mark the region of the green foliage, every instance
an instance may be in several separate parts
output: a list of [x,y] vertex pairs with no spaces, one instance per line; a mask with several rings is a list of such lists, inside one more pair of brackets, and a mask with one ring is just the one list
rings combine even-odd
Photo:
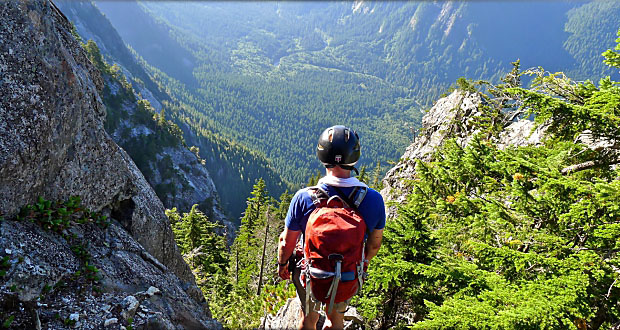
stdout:
[[86,52],[89,59],[95,66],[98,69],[102,72],[108,72],[109,68],[105,62],[97,45],[93,40],[89,40],[84,44],[82,45]]
[[[152,77],[140,76],[147,83],[157,82],[157,88],[149,86],[150,91],[167,91],[170,97],[162,97],[176,108],[166,109],[167,115],[184,129],[186,139],[199,147],[211,173],[225,173],[214,178],[225,208],[239,215],[256,179],[263,176],[269,186],[283,179],[298,186],[319,164],[307,148],[326,124],[344,123],[360,130],[364,147],[361,164],[398,158],[411,138],[402,122],[420,123],[422,112],[460,75],[497,82],[511,59],[519,56],[526,66],[543,63],[554,70],[577,67],[574,71],[590,76],[599,69],[583,61],[593,58],[587,52],[604,46],[610,27],[616,30],[618,4],[608,1],[583,4],[559,2],[524,5],[518,2],[496,4],[485,2],[446,3],[440,2],[364,2],[354,11],[347,3],[274,3],[261,6],[244,2],[227,4],[154,2],[123,4],[103,3],[99,5],[133,49]],[[88,19],[91,31],[110,24],[103,17]],[[106,44],[116,33],[111,27],[100,34]],[[292,186],[278,182],[279,187],[269,189],[277,194]],[[124,53],[116,56],[133,73]],[[105,46],[109,51],[119,53],[117,47]],[[523,24],[523,16],[530,17],[530,24]],[[152,40],[162,47],[153,50]],[[492,17],[502,17],[501,25],[496,21]]]
[[[303,183],[318,164],[313,154],[306,149],[326,125],[341,123],[357,128],[362,136],[364,150],[360,164],[396,159],[410,140],[403,122],[420,123],[422,108],[427,107],[460,75],[497,82],[509,59],[523,56],[525,65],[531,65],[532,59],[544,58],[556,69],[578,65],[567,53],[563,44],[566,14],[573,4],[537,4],[533,7],[514,3],[498,5],[485,3],[377,2],[360,4],[358,10],[351,11],[351,6],[339,3],[310,5],[293,3],[269,4],[262,7],[247,3],[228,4],[224,6],[196,3],[182,5],[156,2],[131,6],[132,14],[139,17],[142,33],[134,33],[137,27],[120,18],[128,15],[108,11],[120,31],[126,31],[127,40],[152,67],[150,71],[162,89],[168,89],[182,111],[178,116],[194,128],[197,124],[228,140],[244,145],[263,154],[287,181],[297,184]],[[581,12],[593,11],[588,7],[575,13],[568,29],[576,39],[565,46],[593,45],[593,41],[604,37],[609,26],[615,26],[615,4],[600,5],[603,29]],[[143,41],[156,39],[173,49],[168,52],[153,52]],[[502,25],[493,20],[481,18],[480,12],[488,13],[485,17],[503,16]],[[191,58],[190,68],[180,68],[181,58]],[[590,67],[582,64],[577,71],[590,74]],[[523,15],[531,17],[532,24],[522,25]],[[162,36],[151,31],[170,31]],[[170,59],[188,51],[192,54]],[[307,126],[299,130],[300,121]],[[200,17],[212,17],[207,22]],[[590,57],[578,56],[579,61]],[[547,33],[538,33],[543,27]]]
[[274,213],[266,188],[264,180],[259,179],[255,185],[247,202],[247,207],[241,220],[241,225],[234,243],[231,247],[231,252],[235,253],[231,257],[231,266],[235,271],[235,283],[238,287],[243,288],[249,291],[251,287],[257,287],[259,270],[260,265],[256,262],[260,257],[260,253],[264,236],[258,235],[267,224],[266,219],[266,212]]
[[457,88],[463,91],[472,93],[477,91],[475,87],[470,80],[467,79],[463,77],[459,77],[456,82]]
[[[88,251],[88,248],[79,240],[75,234],[69,235],[66,230],[75,225],[93,224],[105,230],[110,224],[109,219],[100,213],[91,211],[81,204],[81,198],[78,196],[70,196],[67,201],[59,201],[53,202],[40,197],[35,204],[29,204],[22,207],[16,218],[19,221],[28,221],[36,223],[44,229],[49,230],[61,235],[67,243],[71,246],[71,250],[80,262],[81,266],[79,270],[74,273],[73,280],[78,281],[85,280],[86,284],[95,291],[100,291],[99,285],[101,279],[98,268],[91,264],[92,257]],[[5,276],[7,271],[10,267],[10,263],[8,263],[8,256],[5,256],[0,264],[0,275]],[[43,294],[49,292],[51,288],[47,290],[44,287]],[[20,257],[19,262],[23,261]]]
[[14,320],[15,316],[14,315],[10,315],[2,324],[2,327],[5,328],[10,328],[11,325]]
[[0,259],[0,277],[4,277],[7,273],[7,271],[11,268],[11,264],[9,256],[5,256]]
[[[618,277],[620,260],[620,170],[611,166],[620,163],[620,104],[619,99],[620,87],[608,78],[602,79],[598,86],[590,82],[576,83],[561,74],[547,74],[540,70],[525,72],[536,74],[533,90],[520,88],[518,62],[515,69],[502,81],[506,84],[490,87],[483,112],[498,120],[513,113],[534,114],[537,123],[547,126],[547,138],[541,146],[519,146],[500,149],[494,144],[497,128],[487,121],[476,122],[481,130],[465,148],[451,139],[435,152],[432,163],[417,162],[415,177],[406,182],[411,191],[405,203],[399,206],[398,217],[386,225],[383,246],[370,268],[370,278],[358,302],[365,317],[381,328],[410,326],[414,328],[609,328],[620,321]],[[607,142],[607,148],[589,148],[575,138],[588,129],[593,137]]]
[[567,19],[564,29],[568,32],[568,36],[564,42],[564,47],[569,54],[577,60],[577,69],[567,71],[568,74],[578,80],[595,79],[602,76],[616,74],[618,73],[606,66],[607,62],[603,63],[600,56],[602,52],[614,46],[614,37],[618,29],[618,15],[620,15],[620,4],[616,1],[593,1],[568,11]]
[[306,184],[306,186],[314,186],[318,184],[318,182],[322,176],[322,173],[319,169],[316,174],[317,175],[314,175],[310,176]]
[[176,209],[166,210],[166,214],[171,222],[176,241],[184,258],[188,263],[196,275],[198,284],[205,294],[211,295],[216,288],[220,288],[225,286],[225,279],[228,263],[228,255],[226,249],[226,244],[225,237],[217,234],[216,231],[223,228],[221,225],[211,221],[194,205],[189,213],[184,213],[182,217]]
[[75,26],[72,21],[71,26],[71,33],[72,35],[76,40],[77,41],[81,43],[83,41],[80,35],[79,35]]
[[109,224],[107,217],[99,213],[92,212],[81,205],[81,200],[79,196],[72,196],[65,202],[59,201],[53,202],[40,197],[36,203],[23,206],[20,211],[17,217],[18,220],[27,220],[38,224],[45,229],[60,233],[65,229],[75,224],[94,223],[105,229]]
[[372,180],[370,183],[370,187],[378,191],[380,191],[383,189],[383,185],[382,181],[383,173],[381,167],[381,161],[377,161],[377,164],[372,174]]
[[[247,206],[239,232],[229,250],[226,246],[225,237],[215,234],[219,226],[211,222],[194,206],[190,212],[181,215],[174,209],[166,211],[174,232],[176,241],[184,257],[196,276],[198,284],[207,298],[213,315],[228,328],[241,328],[258,327],[260,319],[267,313],[275,314],[287,299],[295,295],[294,287],[284,282],[278,283],[275,277],[276,271],[276,254],[277,238],[283,227],[283,223],[292,195],[285,191],[281,196],[279,202],[269,196],[264,180],[258,180],[251,195],[247,201]],[[264,249],[265,257],[261,257]]]
[[616,51],[609,49],[602,54],[605,58],[604,63],[612,67],[619,68],[620,68],[620,53],[617,51],[620,51],[620,28],[617,33],[618,37],[619,38],[615,40],[617,44],[615,48]]

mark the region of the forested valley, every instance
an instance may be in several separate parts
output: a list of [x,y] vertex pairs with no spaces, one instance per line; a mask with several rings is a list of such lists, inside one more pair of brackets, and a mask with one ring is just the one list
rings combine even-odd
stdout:
[[[619,171],[620,112],[618,2],[593,2],[522,3],[498,4],[482,2],[229,3],[99,2],[93,4],[64,4],[79,21],[75,29],[94,38],[98,47],[88,42],[92,59],[121,64],[115,67],[102,62],[102,68],[129,93],[132,87],[141,98],[142,117],[159,133],[156,149],[174,141],[191,149],[212,175],[224,212],[239,224],[233,236],[214,219],[209,207],[169,208],[167,214],[183,257],[192,269],[214,315],[226,328],[256,328],[295,295],[293,286],[275,277],[276,246],[290,199],[297,188],[315,183],[322,174],[314,150],[321,129],[337,123],[357,128],[363,143],[360,179],[380,191],[383,177],[390,167],[412,161],[415,175],[401,179],[406,190],[389,192],[404,197],[388,205],[396,211],[386,226],[384,245],[370,268],[370,277],[362,293],[352,301],[370,328],[607,328],[620,327],[619,278],[620,198]],[[456,123],[428,162],[400,158],[406,148],[424,134],[422,118],[438,99],[455,91],[481,98],[475,119]],[[498,140],[508,122],[530,118],[547,132],[537,145],[498,146]],[[587,131],[604,146],[593,149],[578,138]],[[85,24],[95,16],[111,29],[103,33]],[[108,102],[107,130],[115,127],[114,103]],[[459,131],[475,132],[463,144]]]
[[[298,187],[320,168],[312,152],[316,137],[324,127],[339,123],[357,128],[365,145],[360,164],[374,168],[378,161],[385,172],[417,135],[423,113],[462,76],[474,79],[497,80],[518,57],[523,67],[542,66],[551,71],[565,71],[580,80],[616,73],[592,58],[612,45],[619,4],[612,2],[573,2],[509,4],[401,2],[311,3],[210,3],[102,2],[93,4],[67,2],[67,12],[80,32],[94,38],[109,62],[121,65],[134,85],[157,110],[166,105],[165,115],[181,127],[187,144],[197,147],[216,185],[224,211],[233,218],[239,219],[254,182],[262,177],[275,196]],[[528,17],[530,23],[523,25],[521,17]]]
[[[402,159],[400,170],[387,174],[401,186],[386,193],[390,196],[405,196],[404,201],[388,203],[395,211],[386,226],[384,244],[370,268],[369,278],[362,292],[352,303],[363,316],[366,326],[373,328],[543,328],[614,329],[620,326],[620,290],[617,285],[620,274],[620,166],[620,83],[604,76],[599,82],[576,82],[560,73],[550,73],[540,69],[522,71],[517,61],[496,86],[486,81],[458,80],[460,97],[478,99],[475,114],[468,117],[458,108],[441,110],[455,112],[461,121],[440,124],[451,128],[428,160]],[[291,194],[283,194],[278,201],[270,197],[260,179],[254,186],[236,239],[226,253],[222,237],[218,241],[203,215],[193,211],[182,215],[174,211],[169,213],[177,238],[211,302],[214,314],[227,328],[256,328],[295,294],[292,285],[275,279],[276,242]],[[531,115],[535,116],[534,129],[545,131],[538,142],[528,145],[501,145],[504,129],[520,117],[526,124]],[[620,33],[618,29],[618,47],[605,53],[608,66],[620,69]],[[522,84],[522,77],[533,77],[533,87],[525,88]],[[407,177],[398,176],[408,166],[416,170]],[[308,184],[316,183],[313,176]]]
[[[299,185],[318,167],[312,152],[316,137],[324,127],[339,123],[357,128],[365,144],[361,162],[371,166],[378,160],[386,164],[399,158],[404,148],[411,142],[425,110],[461,76],[476,79],[497,80],[518,57],[524,67],[543,66],[548,70],[570,72],[580,80],[614,72],[588,59],[612,46],[619,6],[614,2],[505,4],[404,2],[307,3],[192,3],[176,4],[161,2],[128,3],[102,2],[98,4],[126,42],[150,65],[152,74],[184,106],[182,115],[214,132],[263,154],[289,183]],[[527,17],[528,24],[523,24],[521,17]]]

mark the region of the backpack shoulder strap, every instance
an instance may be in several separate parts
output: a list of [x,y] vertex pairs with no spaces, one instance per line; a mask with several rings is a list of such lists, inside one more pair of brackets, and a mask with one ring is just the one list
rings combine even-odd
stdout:
[[[355,187],[349,197],[339,188],[335,186],[332,186],[347,204],[353,209],[357,212],[359,212],[358,208],[361,204],[365,197],[367,193],[368,187]],[[366,235],[370,236],[371,232],[370,228],[366,227]],[[352,201],[352,199],[357,193],[357,198],[355,198],[355,202]]]
[[[367,187],[356,187],[352,192],[349,198],[352,202],[354,199],[354,202],[355,208],[359,208],[367,193]],[[353,199],[356,195],[357,193],[357,198]]]
[[313,203],[317,206],[321,203],[321,201],[329,199],[329,195],[328,192],[321,187],[317,185],[318,186],[313,186],[308,188],[308,191]]
[[357,211],[359,207],[364,199],[367,193],[367,188],[358,186],[354,188],[348,197],[340,188],[335,186],[331,186],[336,190],[338,194],[346,203],[350,207]]

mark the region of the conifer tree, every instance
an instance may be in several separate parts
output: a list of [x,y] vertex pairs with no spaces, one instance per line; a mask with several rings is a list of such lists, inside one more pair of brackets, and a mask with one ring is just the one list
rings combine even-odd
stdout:
[[216,223],[210,222],[206,216],[201,211],[197,209],[197,205],[193,205],[190,213],[184,213],[182,217],[176,209],[166,210],[166,214],[171,222],[176,241],[180,249],[182,254],[196,275],[198,284],[204,290],[213,290],[224,285],[223,281],[229,261],[225,241],[225,237],[216,233],[217,229],[223,227]]
[[[532,90],[520,87],[518,65],[515,61],[515,69],[503,80],[505,84],[489,89],[489,95],[478,91],[485,101],[479,108],[482,118],[474,123],[478,132],[465,147],[452,138],[435,151],[432,162],[417,162],[415,176],[408,181],[411,191],[405,203],[399,207],[399,216],[386,224],[383,246],[370,268],[370,278],[358,300],[363,314],[378,328],[407,327],[420,329],[437,328],[614,328],[620,323],[619,300],[620,198],[620,84],[606,77],[596,85],[591,82],[576,83],[560,73],[551,74],[539,69],[525,71],[535,77]],[[499,133],[496,119],[518,112],[535,115],[536,124],[546,126],[546,137],[541,145],[498,148],[494,142]],[[606,147],[590,147],[580,141],[595,140]],[[460,84],[471,90],[476,85],[461,79]]]
[[381,191],[383,188],[383,186],[381,178],[381,161],[379,160],[373,172],[372,177],[371,187],[377,191]]
[[360,170],[359,173],[358,180],[364,183],[367,183],[368,180],[366,171],[366,167],[367,166],[363,165]]
[[[237,236],[231,247],[231,256],[229,264],[228,291],[218,296],[218,303],[213,305],[212,309],[219,320],[231,328],[240,328],[257,327],[259,318],[265,316],[265,311],[274,312],[285,302],[288,297],[294,295],[285,282],[277,283],[276,277],[277,239],[284,226],[284,219],[292,196],[287,192],[283,193],[279,202],[270,197],[261,178],[255,183],[253,191],[247,201],[247,207]],[[240,315],[239,310],[245,312]]]

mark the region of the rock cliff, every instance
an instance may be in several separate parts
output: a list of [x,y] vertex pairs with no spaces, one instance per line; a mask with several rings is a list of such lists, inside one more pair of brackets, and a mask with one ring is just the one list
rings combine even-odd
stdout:
[[[208,308],[189,268],[180,255],[161,202],[128,155],[108,136],[103,127],[105,112],[100,96],[103,80],[71,33],[71,25],[60,11],[50,2],[42,0],[28,1],[8,1],[0,3],[0,160],[0,213],[6,220],[0,224],[0,254],[6,267],[0,280],[0,301],[3,317],[12,314],[12,326],[23,328],[60,328],[78,324],[86,328],[127,325],[139,326],[201,328],[218,326],[210,317]],[[35,203],[39,196],[49,200],[65,200],[74,195],[80,196],[86,207],[111,217],[111,225],[104,230],[90,223],[65,229],[62,235],[44,230],[34,223],[14,221],[15,216],[23,205]],[[100,270],[102,292],[84,292],[70,279],[79,265],[76,254],[66,240],[69,236],[82,241],[95,266]]]
[[[433,151],[447,140],[454,137],[461,146],[465,146],[470,142],[476,131],[472,123],[476,116],[482,115],[478,109],[482,101],[478,94],[455,90],[449,95],[438,100],[435,104],[423,118],[422,123],[421,133],[416,139],[406,150],[398,164],[388,171],[383,181],[384,187],[381,192],[385,200],[392,203],[386,203],[388,218],[395,216],[396,207],[389,204],[397,204],[406,200],[408,194],[406,180],[414,177],[415,172],[416,160],[431,161]],[[508,120],[496,143],[500,148],[510,145],[534,145],[540,143],[544,132],[544,126],[533,131],[534,122],[526,119],[512,121]]]
[[[211,220],[223,222],[232,233],[235,227],[226,217],[221,210],[215,185],[205,165],[201,164],[190,150],[179,141],[172,146],[149,153],[144,148],[145,141],[151,140],[154,132],[143,121],[134,119],[140,117],[135,100],[126,98],[125,88],[112,78],[104,76],[104,82],[107,87],[101,95],[108,111],[106,130],[117,144],[123,148],[133,159],[166,208],[176,207],[183,212],[188,212],[195,203]],[[57,5],[70,20],[83,40],[92,40],[96,42],[102,56],[108,63],[118,65],[122,73],[131,84],[129,88],[135,99],[146,99],[157,112],[161,112],[163,101],[169,100],[169,96],[156,85],[132,55],[117,32],[106,18],[92,2],[56,1]],[[169,177],[165,177],[162,172],[169,173]],[[116,123],[110,126],[110,121]]]
[[[170,133],[161,129],[152,117],[156,110],[143,109],[136,101],[139,97],[131,87],[127,88],[123,87],[119,81],[107,76],[105,80],[106,87],[103,94],[103,100],[107,107],[106,130],[115,142],[125,150],[132,158],[165,207],[169,209],[175,207],[182,212],[189,212],[194,204],[213,221],[219,221],[226,225],[229,233],[234,232],[234,226],[221,211],[217,191],[208,171],[196,154],[190,151],[187,146],[183,144],[180,138],[173,137]],[[126,93],[132,94],[134,98],[127,98]]]

